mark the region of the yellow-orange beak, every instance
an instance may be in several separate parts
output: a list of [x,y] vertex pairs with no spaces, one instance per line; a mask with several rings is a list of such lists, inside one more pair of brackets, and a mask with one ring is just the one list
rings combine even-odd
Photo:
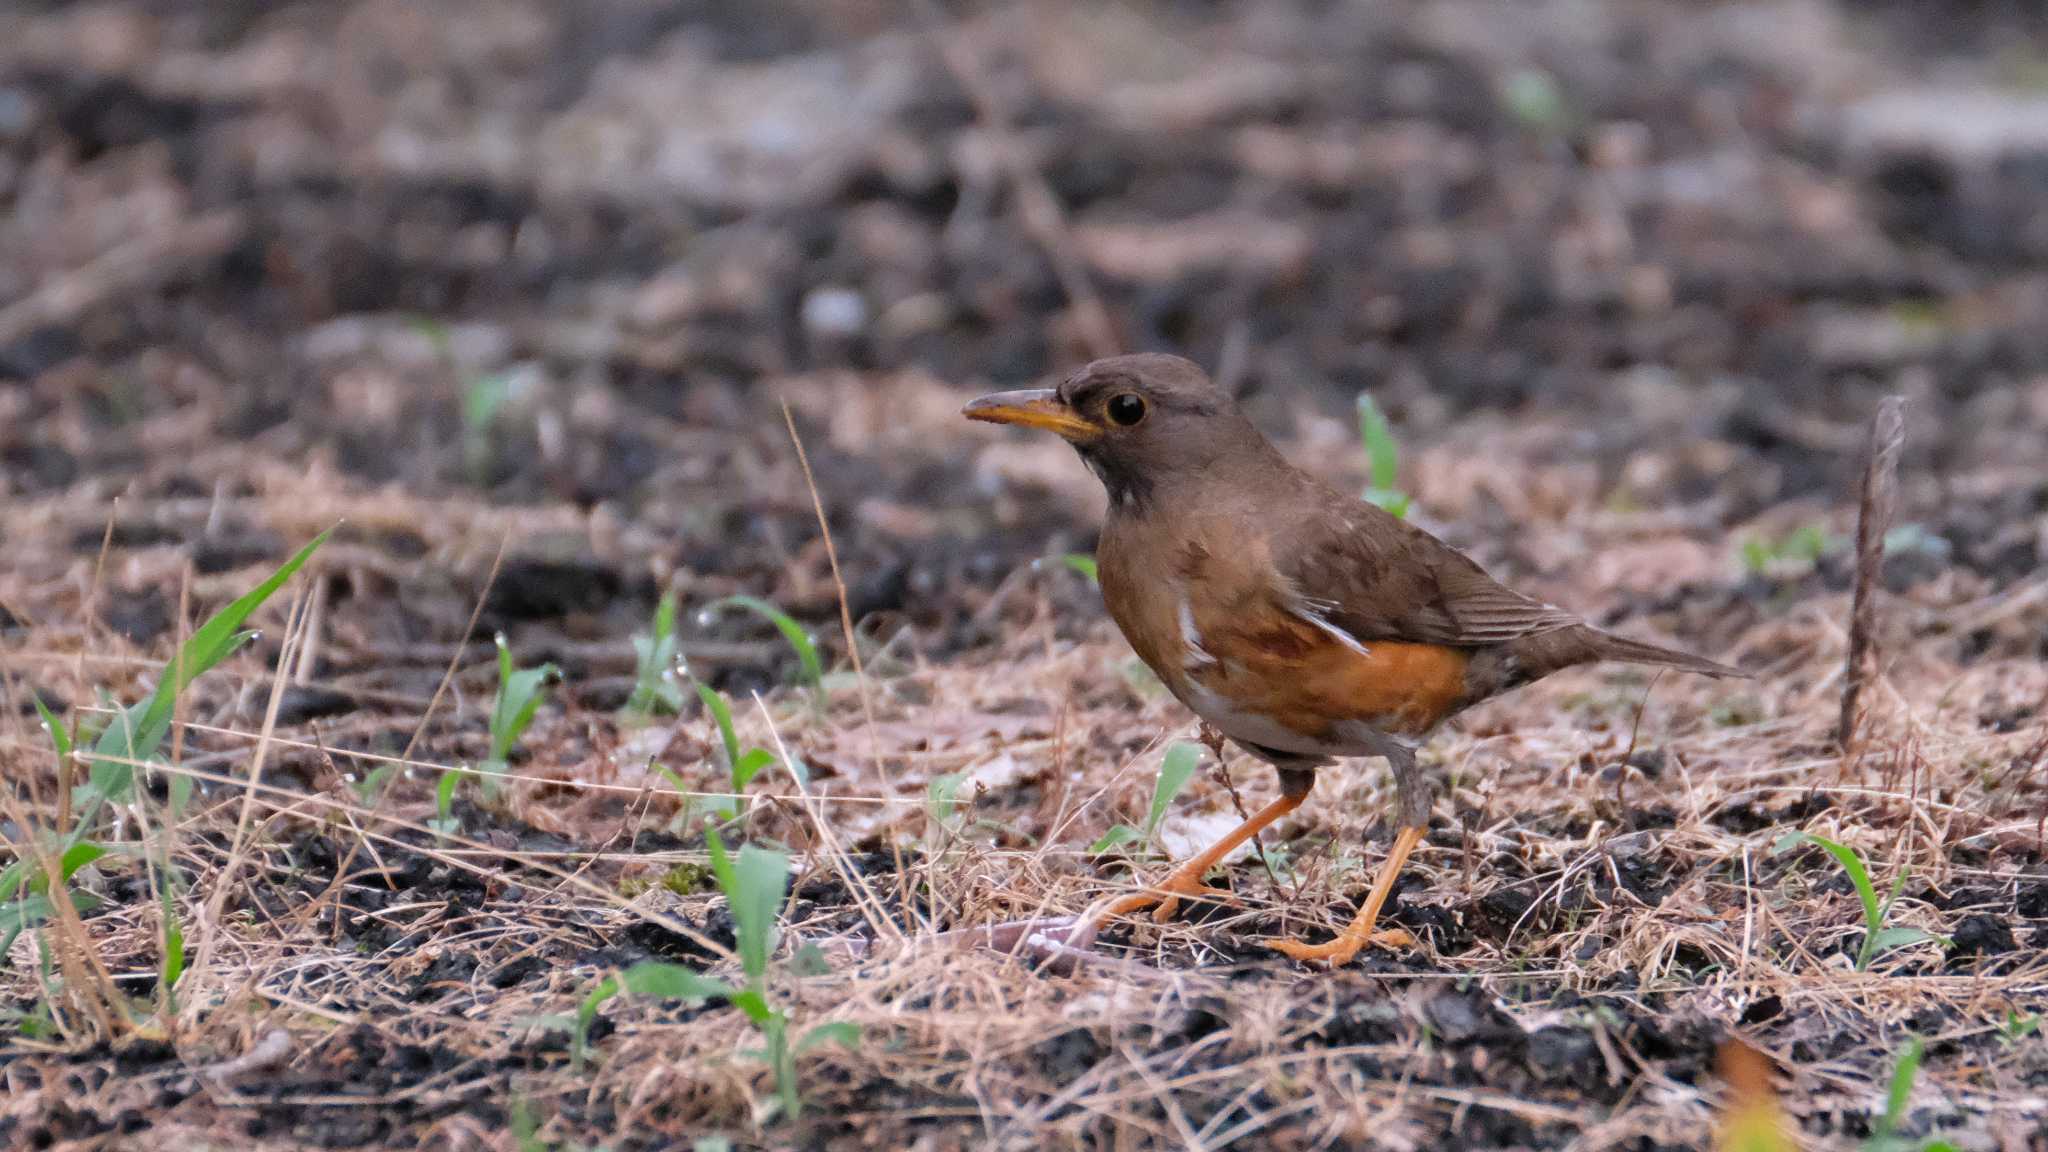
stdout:
[[964,407],[963,415],[977,421],[1015,425],[1051,431],[1072,442],[1084,442],[1100,436],[1100,429],[1077,414],[1059,399],[1053,389],[1027,389],[992,394],[976,399]]

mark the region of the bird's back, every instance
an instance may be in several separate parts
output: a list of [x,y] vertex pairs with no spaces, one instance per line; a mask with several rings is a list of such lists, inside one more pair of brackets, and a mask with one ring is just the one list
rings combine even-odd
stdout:
[[1419,738],[1465,707],[1565,668],[1598,660],[1623,660],[1718,674],[1734,672],[1708,660],[1603,633],[1566,610],[1523,595],[1495,581],[1464,554],[1405,520],[1343,494],[1282,462],[1281,467],[1191,484],[1142,509],[1111,512],[1099,555],[1106,607],[1139,655],[1180,700],[1241,743],[1308,757],[1369,753],[1373,733]]

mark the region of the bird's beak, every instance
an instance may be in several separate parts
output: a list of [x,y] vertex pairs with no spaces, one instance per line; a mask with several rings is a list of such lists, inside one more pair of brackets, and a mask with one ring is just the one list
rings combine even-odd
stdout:
[[1009,424],[1051,431],[1072,442],[1085,442],[1100,436],[1100,429],[1074,412],[1071,407],[1059,400],[1054,389],[1027,389],[992,394],[976,399],[964,407],[963,414],[969,419],[992,423]]

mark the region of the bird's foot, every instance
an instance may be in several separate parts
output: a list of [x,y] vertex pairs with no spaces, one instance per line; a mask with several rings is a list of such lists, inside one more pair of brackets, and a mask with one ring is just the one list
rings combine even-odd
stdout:
[[1183,898],[1233,905],[1238,902],[1231,890],[1204,885],[1198,875],[1176,873],[1163,881],[1156,887],[1126,897],[1111,905],[1105,916],[1121,916],[1152,907],[1154,922],[1162,925],[1172,920]]
[[1270,938],[1260,941],[1267,946],[1303,963],[1319,963],[1335,968],[1348,964],[1362,948],[1368,945],[1394,950],[1412,947],[1416,942],[1412,934],[1403,929],[1393,928],[1376,931],[1368,935],[1342,934],[1327,943],[1317,945],[1294,939]]

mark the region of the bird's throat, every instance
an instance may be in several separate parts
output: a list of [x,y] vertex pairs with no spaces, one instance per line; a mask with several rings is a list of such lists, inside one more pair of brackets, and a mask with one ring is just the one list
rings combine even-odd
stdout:
[[1138,512],[1151,503],[1154,490],[1153,481],[1141,471],[1113,454],[1086,445],[1075,445],[1083,460],[1103,484],[1112,510],[1122,513]]

